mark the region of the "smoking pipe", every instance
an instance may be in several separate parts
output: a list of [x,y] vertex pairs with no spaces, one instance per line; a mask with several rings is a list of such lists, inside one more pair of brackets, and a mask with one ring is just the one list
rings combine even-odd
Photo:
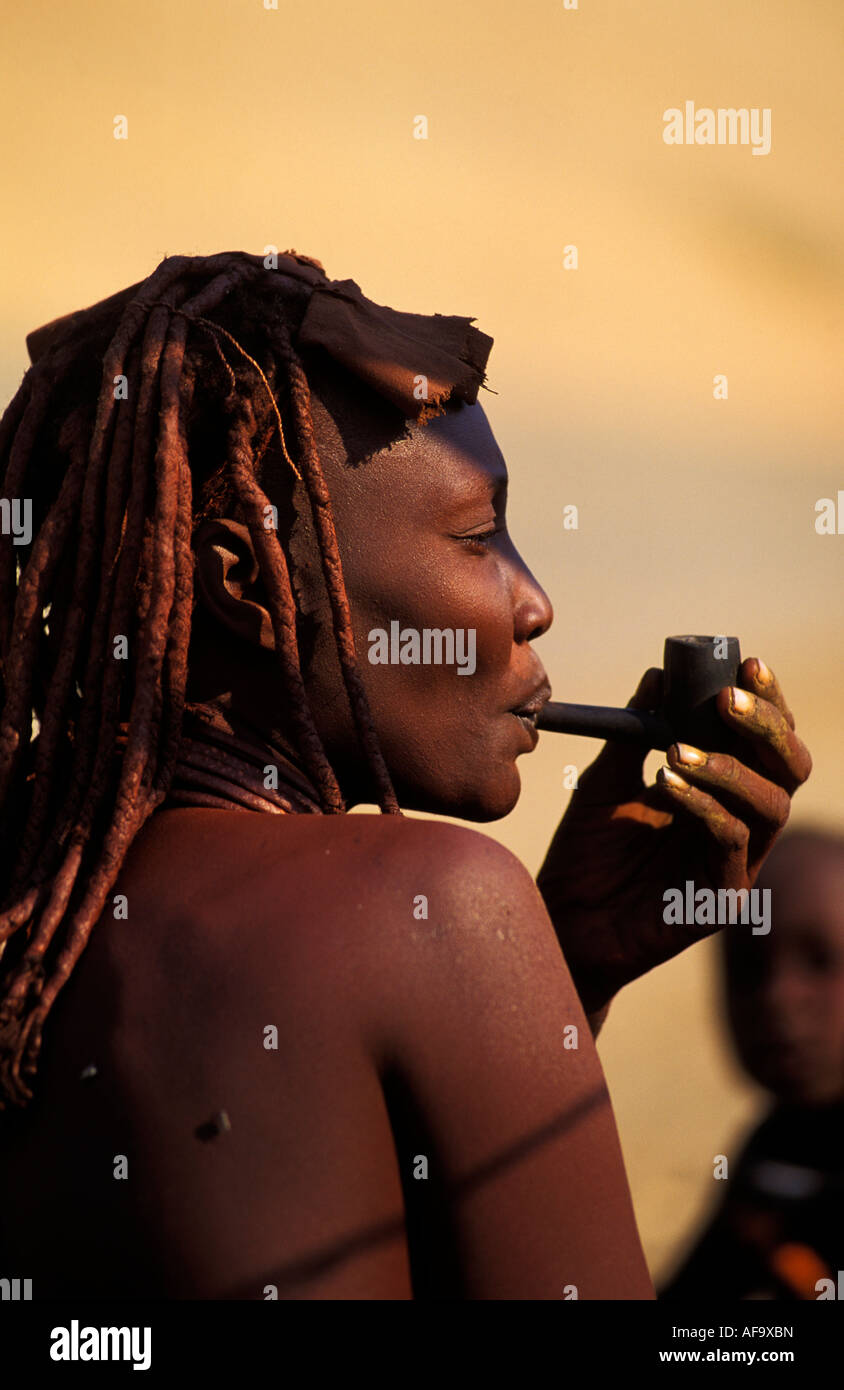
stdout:
[[608,740],[637,743],[647,748],[665,750],[677,740],[715,751],[730,751],[730,732],[715,708],[714,697],[722,687],[736,685],[741,659],[739,641],[736,637],[686,635],[668,637],[665,641],[663,662],[664,678],[663,704],[655,711],[549,702],[538,712],[537,729]]

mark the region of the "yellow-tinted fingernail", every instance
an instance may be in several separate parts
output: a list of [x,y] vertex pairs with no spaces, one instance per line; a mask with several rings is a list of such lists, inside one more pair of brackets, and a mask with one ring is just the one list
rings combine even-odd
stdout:
[[680,762],[688,766],[693,767],[705,765],[708,759],[707,754],[692,746],[681,743],[676,744],[678,758]]
[[757,668],[757,681],[764,685],[768,685],[772,683],[773,679],[773,674],[762,659],[756,658]]
[[684,790],[689,789],[689,783],[669,767],[665,766],[659,769],[664,781],[670,786],[680,790]]
[[753,709],[753,701],[751,696],[743,689],[735,687],[731,689],[730,699],[731,709],[735,712],[741,714],[747,714]]

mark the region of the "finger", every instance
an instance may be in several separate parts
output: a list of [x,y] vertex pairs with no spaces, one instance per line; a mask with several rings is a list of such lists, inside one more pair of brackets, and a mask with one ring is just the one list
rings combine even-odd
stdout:
[[811,757],[806,747],[777,706],[740,687],[727,687],[716,694],[716,705],[723,719],[742,736],[748,739],[763,766],[786,791],[792,792],[807,779],[812,767]]
[[736,812],[745,823],[749,820],[760,822],[770,833],[779,833],[786,823],[791,809],[791,799],[783,787],[763,777],[730,755],[716,752],[709,753],[679,742],[667,749],[666,758],[671,768],[694,785],[711,789],[712,793],[727,797],[730,810]]
[[635,708],[649,710],[656,710],[662,702],[663,684],[663,672],[661,668],[652,667],[647,670],[642,677],[636,690],[627,703],[627,708]]
[[738,676],[738,683],[774,705],[784,716],[791,729],[795,728],[794,717],[786,702],[777,679],[774,674],[760,658],[748,658],[742,663]]
[[747,856],[750,834],[748,826],[727,811],[714,797],[694,786],[669,767],[660,767],[657,773],[657,786],[669,799],[673,805],[686,811],[698,820],[710,838],[711,850],[726,883],[743,883],[747,876]]
[[[578,780],[579,790],[588,794],[580,800],[585,801],[609,797],[615,800],[634,795],[644,787],[642,772],[645,760],[650,750],[642,744],[609,741]],[[650,710],[657,709],[661,703],[663,674],[660,668],[649,668],[641,678],[635,692],[628,701],[626,707]]]

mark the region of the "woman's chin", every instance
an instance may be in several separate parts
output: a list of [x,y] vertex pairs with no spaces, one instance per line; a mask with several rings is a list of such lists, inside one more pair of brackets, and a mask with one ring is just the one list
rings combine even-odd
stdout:
[[494,821],[507,816],[517,804],[521,790],[521,779],[515,763],[508,763],[494,781],[487,779],[483,784],[433,790],[409,787],[404,794],[398,794],[402,808],[479,823]]

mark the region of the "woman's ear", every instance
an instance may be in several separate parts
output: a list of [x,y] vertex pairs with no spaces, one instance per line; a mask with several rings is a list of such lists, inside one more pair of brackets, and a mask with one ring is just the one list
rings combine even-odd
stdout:
[[210,616],[243,640],[268,650],[275,650],[272,621],[265,605],[266,597],[260,578],[260,570],[248,528],[240,523],[224,518],[204,521],[195,531],[192,542],[195,559],[195,595]]

